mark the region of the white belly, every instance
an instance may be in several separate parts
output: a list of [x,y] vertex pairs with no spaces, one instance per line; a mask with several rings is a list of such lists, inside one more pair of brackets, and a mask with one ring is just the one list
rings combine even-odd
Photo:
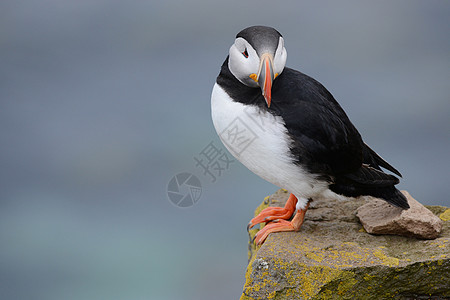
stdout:
[[220,138],[226,147],[233,155],[237,159],[249,169],[264,179],[294,194],[299,198],[308,198],[318,196],[327,190],[327,184],[321,181],[316,180],[314,176],[299,166],[295,164],[289,150],[291,139],[286,129],[282,118],[261,110],[257,107],[245,105],[233,101],[223,89],[216,83],[213,89],[211,101],[212,107],[212,117],[215,128]]

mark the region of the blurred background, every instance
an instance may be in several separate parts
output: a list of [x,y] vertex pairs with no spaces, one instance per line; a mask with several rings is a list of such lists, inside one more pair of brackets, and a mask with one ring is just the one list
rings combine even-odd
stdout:
[[[0,7],[0,299],[237,299],[241,294],[247,262],[247,224],[256,206],[277,188],[254,175],[235,161],[212,182],[212,178],[196,165],[195,159],[210,142],[225,152],[214,130],[210,115],[210,97],[212,86],[237,32],[250,25],[262,24],[275,27],[284,35],[288,54],[287,66],[300,70],[322,82],[341,104],[368,144],[402,172],[404,177],[398,188],[408,190],[420,203],[449,206],[450,100],[450,3],[446,1],[219,1],[132,1],[78,0],[14,1],[2,0]],[[195,206],[180,209],[169,201],[167,191],[169,180],[181,172],[191,173],[201,181],[202,193]]]

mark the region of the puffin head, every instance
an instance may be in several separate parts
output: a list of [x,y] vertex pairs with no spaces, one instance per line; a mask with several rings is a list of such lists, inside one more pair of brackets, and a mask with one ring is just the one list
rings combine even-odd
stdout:
[[237,35],[234,43],[229,50],[229,55],[228,66],[232,74],[243,84],[250,87],[260,87],[267,104],[270,108],[271,100],[271,90],[273,81],[281,74],[285,66],[287,56],[287,52],[284,46],[284,40],[281,34],[273,28],[264,26],[253,26],[240,31]]

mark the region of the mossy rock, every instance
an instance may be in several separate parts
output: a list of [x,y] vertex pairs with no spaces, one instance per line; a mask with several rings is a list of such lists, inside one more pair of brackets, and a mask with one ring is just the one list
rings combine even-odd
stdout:
[[[433,240],[422,240],[405,237],[388,235],[376,236],[366,233],[356,216],[356,209],[365,203],[366,199],[357,199],[349,201],[312,201],[300,232],[283,232],[271,234],[261,247],[255,247],[251,240],[259,229],[250,230],[249,263],[246,274],[246,281],[241,299],[427,299],[450,299],[450,221],[448,217],[450,209],[438,206],[428,206],[430,210],[444,221],[441,235]],[[280,190],[268,198],[257,208],[255,215],[268,206],[283,206],[289,195],[285,190]]]

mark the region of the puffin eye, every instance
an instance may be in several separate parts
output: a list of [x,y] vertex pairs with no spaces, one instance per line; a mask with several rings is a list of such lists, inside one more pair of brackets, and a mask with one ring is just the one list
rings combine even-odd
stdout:
[[245,58],[249,58],[247,57],[249,56],[246,48],[243,53],[242,51],[242,55],[243,54]]

